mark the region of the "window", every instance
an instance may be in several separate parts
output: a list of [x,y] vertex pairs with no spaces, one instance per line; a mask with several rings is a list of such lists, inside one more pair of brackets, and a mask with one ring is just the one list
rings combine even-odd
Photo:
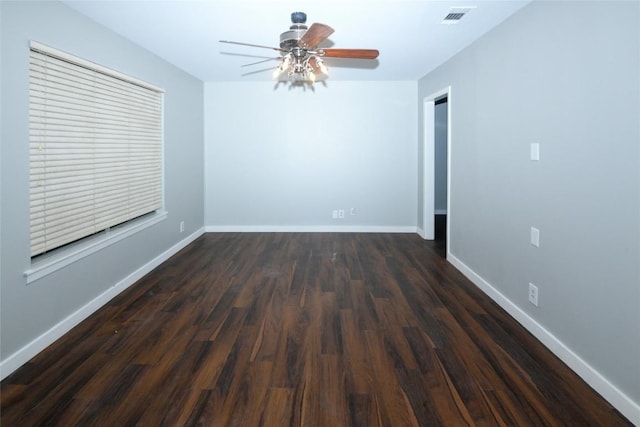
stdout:
[[30,97],[30,200],[31,256],[36,256],[160,209],[163,203],[162,178],[162,113],[163,91],[151,85],[35,42],[31,42],[29,83]]

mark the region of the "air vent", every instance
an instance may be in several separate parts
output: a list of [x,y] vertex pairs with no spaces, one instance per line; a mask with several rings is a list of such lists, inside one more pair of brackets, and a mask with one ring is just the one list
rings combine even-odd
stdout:
[[465,14],[463,13],[449,13],[444,19],[445,21],[449,20],[453,20],[456,21],[461,19]]
[[449,12],[443,19],[442,24],[455,24],[459,22],[461,18],[473,8],[470,7],[453,7]]

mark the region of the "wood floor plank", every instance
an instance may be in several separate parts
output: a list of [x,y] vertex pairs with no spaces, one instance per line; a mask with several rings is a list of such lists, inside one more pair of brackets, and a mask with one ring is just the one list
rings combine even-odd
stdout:
[[361,402],[366,402],[366,407],[371,410],[371,393],[373,393],[373,374],[369,360],[369,355],[367,351],[364,334],[357,324],[357,318],[352,310],[341,310],[340,317],[340,321],[344,343],[344,362],[346,366],[347,375],[348,389],[358,405],[354,408],[360,411],[359,406]]
[[425,241],[411,234],[300,233],[207,233],[166,261],[0,383],[0,424],[8,426],[197,426],[378,426],[627,426],[632,425],[507,314],[444,259],[444,243]]
[[290,388],[285,388],[273,387],[269,389],[269,393],[267,403],[264,407],[260,421],[259,426],[264,427],[270,427],[289,426],[292,412],[292,392]]
[[402,388],[394,368],[394,363],[399,361],[397,357],[389,356],[386,346],[390,343],[386,341],[379,331],[365,331],[366,343],[368,352],[371,356],[370,362],[375,373],[374,382],[375,393],[380,397],[379,401],[381,402],[380,411],[384,425],[410,426],[415,427],[419,425],[413,410],[405,397],[405,392]]
[[245,405],[236,405],[229,421],[229,425],[241,427],[246,426],[255,426],[259,425],[269,397],[270,381],[273,365],[273,361],[260,361],[262,362],[250,363],[241,380],[243,385],[241,389],[242,397],[244,401]]

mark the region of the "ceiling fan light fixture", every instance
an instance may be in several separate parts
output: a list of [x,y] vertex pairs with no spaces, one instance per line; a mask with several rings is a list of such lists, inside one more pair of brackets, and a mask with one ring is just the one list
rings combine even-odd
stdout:
[[321,58],[317,57],[315,57],[315,62],[317,67],[322,74],[328,75],[328,70],[324,63],[324,62]]
[[[280,63],[273,72],[273,78],[282,81],[284,72],[290,81],[314,83],[321,75],[328,76],[328,71],[321,57],[375,60],[380,53],[375,49],[345,49],[323,48],[319,47],[335,30],[326,24],[315,23],[307,28],[306,21],[306,14],[302,12],[292,12],[291,17],[292,24],[288,30],[280,35],[280,48],[225,40],[219,42],[269,49],[280,52]],[[266,62],[259,61],[248,65]],[[266,60],[279,59],[277,58],[270,58]]]
[[292,56],[294,56],[290,53],[288,54],[283,56],[283,58],[281,63],[279,66],[280,71],[283,72],[289,68],[292,62]]
[[300,51],[295,54],[289,53],[283,56],[280,63],[274,71],[273,75],[274,79],[280,79],[282,74],[286,73],[290,81],[298,82],[307,82],[314,83],[318,78],[316,70],[312,64],[313,63],[318,70],[320,74],[328,75],[328,71],[322,60],[315,52]]

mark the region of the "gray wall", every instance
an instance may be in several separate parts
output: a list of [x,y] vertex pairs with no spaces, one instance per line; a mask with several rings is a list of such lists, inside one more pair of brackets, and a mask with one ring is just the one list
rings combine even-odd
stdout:
[[[419,81],[419,100],[451,84],[452,155],[450,201],[451,253],[539,323],[632,400],[640,402],[640,2],[534,2]],[[539,308],[527,301],[528,281],[539,286]],[[541,229],[540,248],[529,245],[529,227]],[[529,161],[529,144],[540,143],[541,161]]]
[[[1,332],[1,356],[4,360],[112,286],[190,234],[203,227],[203,83],[57,2],[15,2],[1,1],[0,5],[1,15],[1,81],[2,93],[1,142],[2,148],[1,169]],[[30,266],[29,244],[28,165],[28,68],[29,40],[35,40],[165,88],[165,205],[169,215],[166,220],[39,280],[27,285],[23,274]],[[185,221],[185,233],[179,234],[179,221]]]
[[[327,87],[317,83],[314,91],[281,86],[276,89],[272,81],[245,83],[205,83],[205,189],[205,222],[206,226],[239,229],[291,229],[295,227],[318,230],[346,228],[415,231],[417,210],[417,131],[416,82],[357,82],[327,81]],[[346,215],[344,220],[332,220],[333,209],[344,209]],[[356,209],[356,216],[349,215],[351,207]]]

